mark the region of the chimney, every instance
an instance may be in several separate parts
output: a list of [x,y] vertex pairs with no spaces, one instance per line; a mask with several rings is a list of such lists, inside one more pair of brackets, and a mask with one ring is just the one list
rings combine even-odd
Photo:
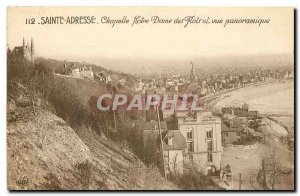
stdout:
[[172,133],[168,133],[168,145],[172,146],[173,144],[173,140],[174,134]]
[[172,146],[173,142],[173,137],[172,136],[168,136],[168,145]]

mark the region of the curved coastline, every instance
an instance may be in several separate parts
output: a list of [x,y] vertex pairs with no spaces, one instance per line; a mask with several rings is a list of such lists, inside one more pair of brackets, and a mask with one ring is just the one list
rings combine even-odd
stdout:
[[245,87],[237,89],[221,95],[222,97],[215,103],[214,108],[219,109],[226,106],[240,106],[244,103],[248,104],[250,110],[258,110],[261,116],[266,117],[282,127],[288,132],[294,124],[294,80],[275,80],[271,81],[249,85]]

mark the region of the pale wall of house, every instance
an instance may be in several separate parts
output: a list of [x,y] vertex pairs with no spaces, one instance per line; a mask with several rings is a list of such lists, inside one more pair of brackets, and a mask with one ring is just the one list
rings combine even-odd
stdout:
[[[206,138],[206,128],[210,128],[211,126],[213,129],[213,136],[212,140],[213,144],[213,151],[223,151],[222,144],[221,125],[222,124],[217,123],[215,124],[210,124],[204,125],[206,124],[196,125],[191,125],[179,124],[179,130],[183,135],[186,139],[188,141],[193,141],[194,148],[194,152],[207,152],[207,141],[210,140]],[[188,140],[187,137],[187,131],[190,127],[194,130],[193,133],[193,137],[195,137],[191,140]]]
[[76,77],[80,77],[80,73],[79,69],[75,69],[73,70],[72,71],[72,76]]
[[166,166],[168,169],[166,170],[174,174],[183,174],[183,160],[184,162],[182,150],[170,150],[168,151],[164,151],[164,154]]
[[83,77],[88,77],[92,78],[93,76],[93,72],[89,70],[85,71],[87,70],[82,71],[80,73],[82,78]]
[[218,170],[220,169],[221,159],[222,153],[220,152],[212,152],[212,162],[209,162],[208,159],[208,155],[207,153],[203,153],[193,154],[193,163],[195,167],[196,167],[198,171],[202,172],[204,174],[208,174],[209,169]]
[[[179,124],[179,129],[180,131],[187,140],[187,142],[189,141],[193,141],[194,148],[194,152],[191,153],[193,157],[193,164],[197,167],[199,171],[201,171],[206,174],[207,174],[208,170],[212,166],[214,166],[217,170],[220,169],[221,157],[223,150],[222,142],[221,127],[221,123],[215,123],[199,124],[194,123],[196,124]],[[210,140],[213,142],[213,148],[211,152],[213,157],[213,161],[212,162],[208,162],[208,157],[207,142]],[[206,132],[207,128],[211,128],[212,126],[213,130],[213,135],[211,140],[206,137]],[[192,128],[193,130],[193,139],[188,141],[187,137],[188,128]]]
[[228,135],[227,137],[226,132],[223,132],[223,140],[222,138],[223,142],[223,146],[224,144],[225,148],[227,144],[233,144],[233,142],[236,142],[241,139],[241,136],[239,136],[235,133],[237,132],[228,132],[227,131]]

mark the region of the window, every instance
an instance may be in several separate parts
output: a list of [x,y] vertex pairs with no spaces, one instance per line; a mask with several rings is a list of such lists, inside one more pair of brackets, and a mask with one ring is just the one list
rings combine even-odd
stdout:
[[206,130],[206,137],[208,138],[212,138],[213,136],[213,128],[211,127],[207,127]]
[[207,144],[207,149],[208,151],[212,151],[213,149],[213,145],[212,141],[208,141]]
[[172,136],[168,136],[168,145],[172,146],[173,142],[173,137]]
[[206,134],[207,134],[207,138],[212,138],[212,131],[207,131]]
[[187,148],[188,152],[193,152],[193,142],[187,142]]
[[187,132],[187,139],[193,139],[192,132]]
[[212,162],[213,160],[212,153],[208,153],[208,162]]
[[189,128],[187,128],[186,132],[187,130],[187,139],[193,139],[193,130],[190,126]]
[[227,132],[225,134],[228,138],[228,132]]

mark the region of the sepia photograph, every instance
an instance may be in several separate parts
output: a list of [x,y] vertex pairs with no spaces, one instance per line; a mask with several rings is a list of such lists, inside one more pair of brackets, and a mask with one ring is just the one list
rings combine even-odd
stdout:
[[95,7],[8,6],[6,16],[6,56],[7,62],[6,133],[7,185],[8,191],[49,191],[104,190],[151,191],[155,190],[182,191],[295,191],[295,99],[295,47],[294,32],[295,8],[289,7]]

